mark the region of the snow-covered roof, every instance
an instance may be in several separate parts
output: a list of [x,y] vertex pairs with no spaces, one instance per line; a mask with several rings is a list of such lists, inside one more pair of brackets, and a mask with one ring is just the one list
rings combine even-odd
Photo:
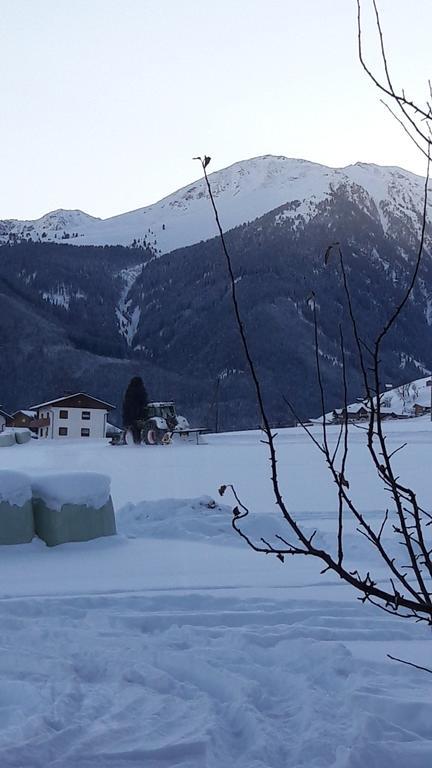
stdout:
[[[35,410],[36,410],[63,402],[63,401],[72,399],[78,397],[86,397],[99,403],[105,406],[110,409],[114,409],[115,406],[104,401],[94,396],[87,393],[80,392],[74,393],[42,403],[30,407]],[[74,407],[73,405],[68,407]]]
[[20,413],[23,414],[28,417],[31,418],[35,417],[37,415],[35,410],[29,410],[19,409],[13,413],[13,416],[15,416]]
[[[360,403],[350,404],[347,407],[347,412],[350,413],[357,413],[362,410],[367,410],[367,404],[363,402]],[[335,409],[335,413],[342,414],[344,410],[344,409],[340,408],[342,409]]]

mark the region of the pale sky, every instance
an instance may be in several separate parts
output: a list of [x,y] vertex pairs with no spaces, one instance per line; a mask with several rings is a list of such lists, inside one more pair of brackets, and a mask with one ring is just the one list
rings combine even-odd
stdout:
[[[366,77],[357,61],[356,0],[0,0],[0,80],[1,106],[0,129],[0,218],[34,218],[56,208],[78,208],[102,218],[150,204],[200,176],[192,156],[206,153],[212,156],[211,171],[241,160],[263,154],[277,154],[311,160],[338,167],[360,161],[401,166],[423,175],[424,161],[379,102],[379,95]],[[426,100],[430,65],[431,0],[379,0],[391,64],[397,83],[418,99]],[[369,37],[372,54],[375,41]]]

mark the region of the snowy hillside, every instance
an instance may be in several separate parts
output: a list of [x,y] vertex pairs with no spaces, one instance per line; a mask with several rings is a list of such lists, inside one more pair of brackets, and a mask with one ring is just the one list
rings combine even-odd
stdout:
[[[385,391],[381,397],[381,413],[391,415],[410,418],[424,415],[431,410],[431,387],[427,385],[431,380],[430,375]],[[355,414],[367,405],[367,401],[359,401],[348,405],[348,413]],[[326,414],[326,420],[331,422],[334,417],[334,412],[330,412]],[[316,419],[317,424],[323,421],[321,419]],[[335,413],[340,413],[342,409],[337,409]]]
[[431,389],[427,384],[430,380],[430,376],[411,382],[390,390],[385,393],[382,398],[383,410],[399,415],[411,416],[415,415],[415,406],[419,406],[423,409],[430,408],[431,404]]
[[[424,184],[423,178],[395,167],[384,167],[360,163],[341,169],[335,169],[307,161],[268,155],[239,162],[209,176],[218,205],[222,223],[226,230],[250,221],[287,203],[287,210],[277,214],[279,222],[286,217],[305,223],[315,214],[317,205],[327,199],[333,191],[342,186],[369,214],[378,219],[386,232],[396,217],[410,228],[418,228]],[[0,242],[10,242],[19,239],[65,242],[77,245],[132,245],[137,242],[148,244],[156,253],[163,253],[215,237],[216,229],[204,182],[200,179],[150,206],[102,220],[79,211],[58,210],[47,214],[35,221],[6,220],[0,222]]]

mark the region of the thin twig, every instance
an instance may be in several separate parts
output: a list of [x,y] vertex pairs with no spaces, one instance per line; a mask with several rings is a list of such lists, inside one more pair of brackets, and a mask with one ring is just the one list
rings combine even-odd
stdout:
[[390,654],[387,654],[387,657],[395,661],[415,668],[422,671],[427,672],[432,674],[432,669],[416,664],[412,662],[395,657]]

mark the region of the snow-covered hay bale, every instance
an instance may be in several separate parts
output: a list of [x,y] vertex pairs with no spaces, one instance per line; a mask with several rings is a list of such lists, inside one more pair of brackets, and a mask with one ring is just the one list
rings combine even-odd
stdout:
[[16,444],[14,432],[10,431],[5,431],[0,433],[0,447],[8,447]]
[[32,495],[29,477],[21,473],[7,470],[0,470],[0,544],[17,544],[30,542],[34,535],[34,526],[32,506]]
[[14,434],[16,443],[21,444],[28,443],[31,439],[31,433],[29,429],[23,428],[19,428],[14,430]]
[[36,534],[50,546],[76,541],[83,541],[116,534],[116,527],[113,506],[110,494],[110,481],[107,476],[97,473],[71,472],[73,473],[55,474],[34,477],[32,481],[33,507]]

